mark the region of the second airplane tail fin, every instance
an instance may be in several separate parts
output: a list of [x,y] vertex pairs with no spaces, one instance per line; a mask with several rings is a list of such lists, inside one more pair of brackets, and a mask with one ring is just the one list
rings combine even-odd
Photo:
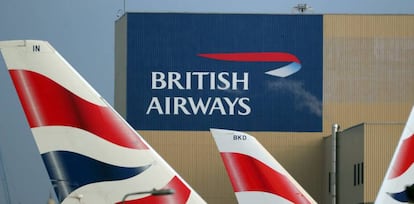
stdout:
[[245,133],[231,130],[215,129],[210,129],[218,148],[225,167],[230,178],[237,199],[240,204],[257,203],[270,203],[283,204],[287,203],[304,204],[311,204],[316,203],[281,165],[253,136]]

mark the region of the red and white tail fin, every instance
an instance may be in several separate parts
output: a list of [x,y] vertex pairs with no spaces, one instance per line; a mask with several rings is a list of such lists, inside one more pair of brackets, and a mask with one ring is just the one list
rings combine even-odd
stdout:
[[405,127],[403,131],[395,152],[392,158],[391,162],[387,171],[381,187],[377,196],[375,203],[378,204],[408,203],[408,195],[405,187],[413,186],[414,182],[414,116],[414,106],[410,114]]
[[262,203],[285,204],[289,203],[302,204],[310,204],[317,203],[307,193],[275,159],[254,137],[245,133],[236,131],[219,129],[210,129],[219,150],[226,169],[229,176],[239,204]]
[[19,97],[35,140],[59,200],[63,203],[121,203],[125,195],[136,192],[148,192],[154,189],[171,189],[175,191],[174,195],[162,196],[149,195],[145,193],[127,197],[125,203],[135,204],[144,203],[204,203],[206,202],[156,153],[113,109],[75,70],[47,41],[21,40],[19,41],[6,41],[0,42],[0,49]]

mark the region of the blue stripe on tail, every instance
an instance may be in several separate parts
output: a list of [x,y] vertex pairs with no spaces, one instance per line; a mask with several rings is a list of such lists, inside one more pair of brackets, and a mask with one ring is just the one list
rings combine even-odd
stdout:
[[408,198],[407,195],[406,190],[403,191],[395,193],[388,193],[388,195],[390,195],[393,199],[398,201],[401,202],[407,203],[408,202]]
[[105,163],[77,153],[65,151],[54,151],[42,154],[42,157],[47,169],[50,178],[57,194],[59,200],[62,201],[72,192],[78,188],[88,184],[106,181],[112,181],[121,180],[133,177],[143,172],[151,166],[150,164],[145,166],[137,167],[121,167]]

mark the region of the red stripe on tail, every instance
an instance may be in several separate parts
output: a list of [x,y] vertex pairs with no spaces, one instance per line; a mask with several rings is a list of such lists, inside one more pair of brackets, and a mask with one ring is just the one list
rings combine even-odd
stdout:
[[138,149],[149,149],[132,129],[128,127],[121,118],[108,107],[103,107],[89,102],[81,98],[50,79],[44,76],[34,72],[25,70],[9,70],[28,121],[31,128],[45,126],[67,126],[74,127],[88,131],[110,142],[124,147]]
[[391,171],[388,178],[389,179],[395,178],[400,176],[405,172],[406,172],[409,167],[413,164],[414,160],[414,135],[411,135],[410,137],[402,141],[402,144],[397,153],[396,160],[393,166],[391,166]]
[[223,152],[221,155],[228,173],[235,192],[256,191],[271,193],[297,204],[306,204],[310,203],[287,177],[271,168],[265,164],[249,156],[239,153]]

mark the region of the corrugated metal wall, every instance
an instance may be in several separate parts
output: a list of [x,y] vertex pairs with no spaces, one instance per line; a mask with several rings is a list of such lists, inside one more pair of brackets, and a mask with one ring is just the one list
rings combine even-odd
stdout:
[[364,159],[365,163],[365,174],[366,180],[364,187],[364,202],[370,202],[374,201],[376,197],[383,179],[390,163],[391,159],[401,135],[403,129],[405,125],[404,121],[403,123],[390,123],[386,124],[382,123],[369,123],[365,125]]
[[[334,121],[342,126],[342,130],[357,124],[363,123],[367,124],[365,133],[364,148],[365,175],[364,184],[364,202],[373,202],[395,147],[397,138],[401,135],[402,126],[389,126],[389,124],[404,123],[414,102],[414,83],[412,79],[414,75],[414,23],[414,16],[410,15],[324,15],[324,119],[329,125],[329,121]],[[350,158],[355,146],[348,146],[347,150]],[[355,190],[353,186],[349,189],[341,189],[349,192]],[[325,202],[327,197],[323,192]]]
[[368,15],[324,15],[324,111],[330,112],[337,122],[344,127],[349,127],[358,123],[375,121],[379,122],[400,121],[407,115],[414,100],[414,92],[410,91],[414,86],[414,81],[410,79],[414,76],[413,68],[414,62],[414,23],[414,16]]
[[[323,133],[287,133],[265,132],[251,132],[279,161],[316,200],[323,204],[326,193],[322,183],[327,175],[324,174],[324,158],[323,137],[330,134],[332,123],[339,123],[343,129],[365,122],[404,122],[414,101],[414,57],[414,16],[410,15],[324,15],[324,54]],[[179,131],[138,131],[142,136],[177,170],[184,179],[210,203],[227,204],[236,202],[230,183],[214,143],[209,132]],[[366,142],[366,155],[369,160],[383,160],[372,153],[376,146],[371,140]],[[125,112],[125,96],[115,92],[115,98],[124,97],[115,103],[117,109]],[[373,170],[367,164],[366,175],[370,174]],[[371,198],[375,189],[366,189]],[[117,79],[116,83],[126,83]],[[377,181],[373,181],[372,186],[376,185]],[[115,32],[127,32],[118,30]]]
[[125,119],[126,113],[126,95],[127,89],[126,85],[126,81],[127,51],[127,19],[125,15],[116,21],[115,26],[115,49],[114,53],[115,57],[115,84],[114,88],[115,92],[114,106],[121,116],[122,115]]

